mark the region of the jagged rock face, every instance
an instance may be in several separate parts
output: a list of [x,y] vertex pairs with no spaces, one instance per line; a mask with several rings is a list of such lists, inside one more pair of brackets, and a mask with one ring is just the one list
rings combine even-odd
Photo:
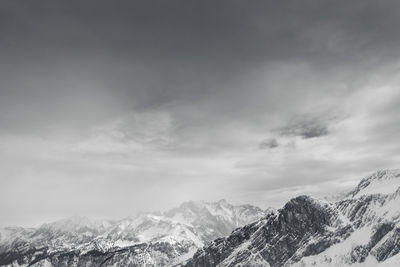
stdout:
[[[292,199],[278,212],[254,223],[237,229],[228,237],[218,239],[208,246],[198,250],[191,259],[186,262],[184,266],[269,266],[274,267],[285,266],[397,266],[393,262],[400,263],[400,257],[396,257],[400,250],[400,187],[396,186],[400,183],[400,171],[396,170],[380,171],[361,181],[357,187],[340,201],[333,203],[322,202],[303,196]],[[382,189],[383,194],[378,194],[377,189]]]
[[140,266],[145,262],[148,266],[163,266],[191,256],[196,249],[211,241],[216,237],[220,237],[228,234],[237,227],[259,219],[265,216],[266,212],[256,207],[248,205],[238,206],[231,205],[225,201],[220,201],[215,203],[195,202],[187,202],[176,208],[165,213],[144,213],[137,216],[115,221],[95,221],[78,217],[62,220],[44,225],[36,229],[12,228],[0,229],[0,265],[16,264],[21,265],[34,264],[38,266],[85,266],[102,263],[106,266],[112,263],[118,266]]
[[[257,265],[261,264],[260,259],[263,259],[264,265],[277,266],[281,266],[290,259],[294,261],[301,256],[316,254],[339,239],[346,235],[348,226],[340,220],[336,210],[327,204],[322,204],[306,196],[300,196],[287,203],[284,208],[260,221],[238,229],[232,233],[229,237],[215,240],[210,246],[199,250],[190,261],[186,262],[186,266],[235,266],[244,262],[248,265],[253,263],[251,257],[256,254],[260,256],[257,259]],[[311,240],[316,241],[311,244]]]

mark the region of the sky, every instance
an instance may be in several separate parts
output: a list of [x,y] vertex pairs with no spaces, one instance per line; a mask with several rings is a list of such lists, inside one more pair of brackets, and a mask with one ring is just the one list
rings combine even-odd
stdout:
[[33,225],[73,215],[81,215],[99,218],[122,218],[140,211],[166,210],[188,200],[216,201],[223,198],[234,204],[250,203],[262,207],[280,207],[292,197],[303,194],[320,197],[347,190],[357,184],[360,179],[377,170],[400,167],[400,27],[400,1],[238,1],[184,0],[108,1],[102,0],[74,1],[25,1],[5,0],[0,6],[0,225]]

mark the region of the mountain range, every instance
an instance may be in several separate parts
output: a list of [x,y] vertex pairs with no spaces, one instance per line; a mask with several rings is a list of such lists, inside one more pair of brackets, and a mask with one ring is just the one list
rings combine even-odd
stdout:
[[366,177],[354,188],[337,196],[335,200],[317,199],[307,196],[299,196],[290,200],[279,210],[270,209],[265,210],[249,205],[234,206],[223,200],[214,203],[202,202],[186,202],[178,207],[163,213],[143,213],[120,220],[110,221],[96,221],[80,217],[76,217],[45,224],[38,228],[27,228],[9,227],[0,230],[0,265],[13,266],[183,266],[189,267],[216,266],[253,266],[278,267],[321,266],[390,267],[400,266],[400,170],[382,170]]
[[133,265],[137,266],[148,265],[171,265],[190,257],[196,250],[216,238],[228,235],[236,228],[262,218],[270,211],[249,205],[234,206],[223,200],[214,203],[202,202],[185,202],[178,207],[163,213],[141,213],[134,216],[118,220],[93,220],[83,217],[73,217],[42,225],[38,228],[7,227],[0,230],[0,265],[13,266],[76,266],[99,265],[116,261],[120,266]]

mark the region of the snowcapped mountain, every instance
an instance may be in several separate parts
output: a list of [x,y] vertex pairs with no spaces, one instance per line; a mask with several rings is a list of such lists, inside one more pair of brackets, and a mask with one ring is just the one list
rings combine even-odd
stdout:
[[190,257],[199,248],[216,238],[227,235],[236,228],[264,217],[269,212],[250,205],[234,206],[223,200],[214,203],[202,202],[185,202],[180,206],[164,213],[142,213],[135,216],[113,221],[100,221],[92,220],[82,217],[74,217],[42,225],[38,228],[5,228],[0,230],[0,265],[65,266],[99,265],[106,262],[110,265],[115,264],[119,266],[163,265],[169,265],[177,263]]
[[209,245],[198,250],[191,259],[185,262],[184,266],[268,266],[274,267],[287,266],[400,266],[400,170],[387,170],[377,172],[361,181],[358,186],[342,199],[336,202],[321,201],[305,196],[300,196],[291,200],[281,209],[254,223],[238,228],[228,237],[216,239]]
[[234,206],[230,204],[225,199],[215,203],[195,202],[184,202],[179,208],[173,209],[165,213],[165,216],[172,219],[192,226],[201,236],[203,243],[214,239],[217,237],[225,236],[231,233],[233,229],[251,222],[255,221],[260,218],[260,214],[264,215],[268,214],[268,210],[263,212],[260,208],[249,205]]
[[79,217],[71,218],[43,225],[38,228],[5,228],[0,230],[0,265],[16,266],[20,265],[43,266],[185,266],[189,267],[216,266],[256,266],[285,267],[294,266],[389,267],[400,266],[400,170],[386,170],[377,172],[361,180],[357,187],[333,201],[319,200],[306,196],[299,196],[288,201],[281,209],[264,211],[251,205],[234,206],[223,200],[214,203],[200,202],[186,202],[178,207],[163,213],[143,213],[135,216],[113,221],[95,221]]

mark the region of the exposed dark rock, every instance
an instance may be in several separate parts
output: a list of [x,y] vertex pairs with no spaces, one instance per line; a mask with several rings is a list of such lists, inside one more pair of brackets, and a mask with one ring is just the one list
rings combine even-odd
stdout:
[[[233,253],[237,254],[226,266],[232,266],[249,258],[252,253],[259,252],[263,259],[272,267],[281,266],[289,260],[294,262],[304,256],[318,254],[333,244],[339,241],[350,229],[338,231],[339,235],[329,231],[327,227],[333,227],[338,216],[333,208],[326,204],[323,204],[307,196],[301,196],[291,200],[276,214],[268,217],[258,222],[236,230],[229,237],[216,240],[209,246],[198,251],[191,260],[186,263],[186,266],[214,266],[224,261]],[[308,244],[309,240],[318,236],[323,238],[319,239],[316,243]],[[244,242],[249,242],[248,246],[242,251],[240,249]],[[295,255],[301,247],[303,251],[301,254]]]

